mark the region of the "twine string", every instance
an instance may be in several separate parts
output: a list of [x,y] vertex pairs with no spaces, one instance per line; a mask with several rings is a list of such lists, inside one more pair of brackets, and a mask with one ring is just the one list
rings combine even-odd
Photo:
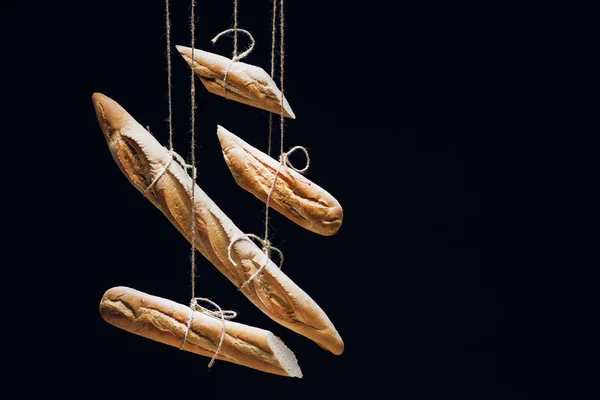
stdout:
[[[191,139],[190,145],[191,159],[191,165],[185,164],[184,168],[192,170],[191,195],[190,235],[191,249],[191,253],[190,257],[191,265],[191,272],[190,276],[191,284],[191,297],[190,306],[191,312],[187,327],[180,349],[183,349],[186,342],[193,322],[194,312],[198,311],[215,318],[221,317],[221,330],[219,343],[208,365],[209,370],[212,366],[221,350],[225,335],[225,320],[236,318],[237,314],[233,311],[223,311],[219,305],[209,299],[195,296],[196,264],[195,246],[196,226],[195,190],[197,174],[195,154],[196,143],[195,134],[195,113],[196,109],[195,94],[195,74],[193,68],[191,68],[190,81],[190,91],[191,113],[190,119]],[[195,40],[195,0],[192,0],[190,12],[190,24],[191,44],[192,52],[191,56],[194,60]],[[218,311],[214,311],[198,305],[198,301],[203,301],[215,307]],[[177,153],[173,152],[177,159]],[[178,162],[182,161],[178,157]]]
[[[251,33],[244,29],[240,29],[236,28],[228,29],[221,32],[211,39],[211,43],[215,44],[221,36],[234,32],[234,51],[231,62],[228,65],[224,75],[223,84],[224,96],[227,100],[227,81],[228,75],[233,64],[239,61],[244,58],[248,55],[253,51],[255,45],[255,41]],[[237,31],[245,34],[249,37],[250,41],[249,47],[243,52],[238,55],[237,52]]]
[[[275,51],[277,24],[277,0],[273,0],[272,21],[271,49],[271,68],[270,73],[271,79],[274,79],[275,69]],[[268,146],[267,155],[270,156],[271,154],[272,141],[273,121],[273,113],[269,112],[269,117],[268,140]]]
[[[251,33],[244,29],[238,29],[236,30],[249,36],[250,43],[247,49],[243,52],[238,55],[236,54],[232,57],[232,61],[235,62],[239,61],[249,55],[253,51],[255,44],[255,40]],[[228,29],[221,32],[211,39],[211,42],[215,45],[218,39],[224,35],[228,34],[236,31],[233,29]]]
[[238,0],[234,0],[234,5],[233,3],[234,11],[233,15],[234,21],[234,25],[233,29],[234,29],[233,50],[233,57],[234,59],[237,55],[238,45]]
[[166,37],[166,47],[167,69],[168,98],[168,113],[169,135],[169,150],[173,151],[173,136],[172,113],[172,73],[171,50],[171,27],[169,5],[170,0],[165,0],[165,15]]
[[[289,168],[303,174],[309,167],[310,163],[310,158],[307,149],[301,146],[296,146],[284,153],[284,115],[283,102],[282,100],[280,111],[280,133],[281,135],[279,164],[266,200],[264,239],[252,234],[243,234],[232,241],[228,247],[228,257],[231,264],[237,267],[237,263],[231,258],[231,251],[234,244],[241,240],[249,240],[254,239],[262,244],[262,249],[266,256],[265,262],[239,287],[239,291],[244,288],[257,277],[268,264],[270,259],[271,251],[275,251],[279,254],[280,258],[279,268],[281,269],[283,264],[283,253],[277,248],[271,245],[269,238],[269,212],[270,204],[277,180],[283,167]],[[284,1],[280,0],[280,17],[279,21],[280,35],[280,87],[282,99],[284,96],[284,8]],[[272,23],[271,73],[272,78],[274,76],[275,68],[275,47],[277,22],[277,0],[273,0]],[[294,152],[299,150],[303,151],[306,156],[306,166],[300,169],[296,168],[288,158]],[[270,114],[269,125],[268,152],[270,156],[272,139],[272,124],[273,126],[272,114]]]
[[[188,338],[193,322],[195,312],[200,312],[211,317],[216,318],[221,320],[221,330],[219,342],[213,356],[208,364],[208,368],[211,368],[215,361],[222,347],[225,335],[225,320],[231,320],[237,317],[237,313],[232,310],[222,310],[218,304],[207,298],[199,297],[193,297],[190,302],[190,306],[191,312],[188,321],[183,340],[180,346],[180,350],[182,350]],[[213,306],[216,310],[209,309],[198,304],[199,301],[203,301]]]
[[[195,94],[195,74],[193,68],[190,68],[190,101],[191,105],[190,120],[191,140],[190,145],[192,172],[191,197],[190,237],[191,245],[190,253],[191,263],[191,299],[195,298],[195,277],[196,269],[195,246],[196,229],[195,206],[195,184],[196,180],[195,143],[195,113],[196,109]],[[191,55],[192,59],[194,59],[195,44],[195,6],[196,0],[192,0],[190,12],[190,30],[192,54]]]
[[277,248],[271,245],[269,241],[262,238],[254,234],[248,233],[237,236],[234,240],[232,240],[228,247],[228,257],[231,264],[236,267],[239,265],[232,259],[232,249],[234,245],[238,242],[242,240],[246,240],[252,242],[251,238],[257,240],[262,246],[262,250],[265,254],[266,258],[264,262],[246,281],[242,283],[238,289],[240,291],[242,290],[261,273],[263,269],[267,266],[270,259],[271,252],[274,251],[278,253],[280,257],[279,269],[281,269],[283,265],[284,257],[283,253]]
[[[212,367],[222,347],[225,336],[225,321],[233,319],[237,316],[237,312],[230,310],[222,310],[220,306],[208,298],[195,297],[195,279],[196,269],[195,246],[196,231],[195,220],[195,190],[197,174],[195,155],[195,113],[196,109],[195,94],[195,74],[192,67],[190,74],[190,97],[191,109],[190,120],[191,142],[191,161],[189,165],[173,148],[172,103],[172,94],[171,41],[170,0],[165,0],[166,51],[167,63],[168,107],[169,137],[168,160],[153,180],[145,189],[143,193],[145,197],[169,168],[174,160],[183,168],[185,174],[189,176],[188,170],[191,170],[191,218],[190,222],[191,260],[191,297],[190,306],[191,312],[180,348],[181,351],[187,342],[193,321],[195,312],[200,312],[214,318],[221,318],[221,330],[219,342],[213,356],[208,364],[208,368]],[[194,59],[195,43],[195,25],[196,19],[195,12],[196,0],[191,0],[189,20],[191,40],[191,58]],[[237,52],[237,0],[234,0],[236,13],[235,17],[236,23],[236,29],[234,41],[234,53]],[[217,310],[212,310],[202,306],[197,302],[206,302]]]
[[[286,162],[287,157],[285,156],[284,149],[284,116],[283,101],[281,101],[280,108],[280,162],[265,203],[265,218],[264,241],[268,243],[269,237],[269,215],[270,203],[281,168]],[[282,100],[284,97],[284,0],[280,0],[280,17],[279,21],[280,35],[280,60],[279,58],[280,66],[280,88]],[[273,21],[277,20],[274,16]],[[275,23],[272,28],[275,29]],[[272,47],[274,47],[274,43],[273,41]]]
[[[303,173],[307,171],[310,165],[310,158],[308,152],[306,148],[302,146],[296,146],[285,152],[280,156],[280,161],[287,167],[299,173]],[[289,156],[294,152],[299,150],[303,151],[306,157],[306,167],[299,169],[293,166],[290,160],[289,161]]]
[[169,158],[165,165],[153,180],[146,188],[143,193],[144,197],[147,197],[147,194],[155,185],[168,169],[174,160],[187,172],[189,170],[193,170],[192,175],[195,176],[195,169],[192,164],[186,163],[184,159],[175,151],[171,149],[167,149],[168,154]]

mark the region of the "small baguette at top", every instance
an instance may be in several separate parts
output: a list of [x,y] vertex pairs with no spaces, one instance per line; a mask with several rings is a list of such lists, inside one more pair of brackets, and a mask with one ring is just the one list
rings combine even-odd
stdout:
[[[287,101],[273,80],[262,68],[239,61],[234,62],[226,57],[194,48],[192,60],[192,48],[183,46],[176,46],[178,51],[194,71],[209,92],[252,106],[280,115],[283,111],[284,117],[295,119],[295,115]],[[227,79],[225,83],[225,75],[227,71]]]
[[[192,310],[187,306],[159,297],[150,295],[128,287],[115,287],[106,291],[100,302],[99,311],[104,320],[114,326],[137,335],[207,357],[213,357],[217,349],[221,338],[223,323],[220,319],[195,311],[185,344],[181,347],[183,342]],[[269,331],[243,324],[225,320],[225,331],[222,345],[217,355],[216,359],[230,362],[272,374],[302,378],[302,373],[294,353],[278,338]]]
[[265,203],[271,190],[278,168],[279,172],[269,203],[271,207],[303,228],[322,235],[329,236],[335,234],[340,228],[343,218],[343,211],[341,205],[331,194],[302,175],[294,170],[285,166],[279,169],[280,162],[267,155],[244,141],[223,127],[218,125],[217,133],[226,163],[238,185]]
[[[195,233],[193,242],[196,249],[238,288],[265,263],[265,268],[240,291],[262,311],[276,322],[312,340],[322,347],[337,355],[343,352],[344,344],[339,334],[328,317],[315,301],[288,277],[251,240],[237,240],[243,233],[191,178],[177,162],[171,160],[168,150],[161,146],[157,140],[115,101],[99,93],[95,93],[92,97],[98,120],[107,141],[111,154],[121,170],[138,191],[145,193],[146,198],[160,210],[188,241],[192,242],[191,226],[191,191],[194,184]],[[232,263],[229,259],[228,249],[231,244]]]

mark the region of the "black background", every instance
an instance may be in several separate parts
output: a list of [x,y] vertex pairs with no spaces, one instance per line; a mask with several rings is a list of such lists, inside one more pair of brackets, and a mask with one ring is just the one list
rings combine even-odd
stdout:
[[[593,263],[578,254],[594,241],[585,238],[587,214],[580,215],[583,201],[598,183],[582,175],[592,170],[591,141],[598,133],[600,38],[597,9],[574,2],[301,2],[286,2],[285,93],[298,119],[286,123],[285,148],[301,144],[309,149],[312,164],[306,176],[333,194],[344,207],[344,222],[338,234],[327,238],[307,232],[275,213],[271,213],[271,239],[285,254],[284,272],[322,306],[346,342],[345,354],[336,357],[264,316],[202,257],[198,258],[197,293],[240,313],[237,321],[273,331],[296,353],[305,376],[302,380],[287,379],[219,361],[209,372],[206,359],[115,329],[100,318],[97,305],[105,290],[121,284],[182,303],[189,302],[189,246],[167,219],[135,190],[113,162],[94,114],[90,96],[97,91],[112,97],[164,144],[168,143],[164,2],[103,1],[6,5],[3,17],[5,97],[4,136],[6,219],[5,311],[3,365],[15,371],[44,377],[67,367],[69,380],[90,379],[93,390],[122,387],[146,398],[161,389],[192,396],[333,397],[355,393],[405,398],[516,399],[573,395],[593,376],[585,367],[588,349],[580,349],[583,308],[593,295],[580,287]],[[266,150],[268,113],[209,94],[197,80],[197,182],[242,231],[263,234],[264,205],[236,186],[224,162],[215,132],[219,123],[260,149]],[[230,56],[231,39],[210,43],[212,36],[232,26],[232,2],[202,1],[197,2],[196,47]],[[245,61],[270,70],[270,1],[240,1],[239,26],[252,32],[258,44]],[[189,68],[173,48],[173,110],[176,151],[189,159]],[[188,2],[172,1],[172,44],[189,45]]]

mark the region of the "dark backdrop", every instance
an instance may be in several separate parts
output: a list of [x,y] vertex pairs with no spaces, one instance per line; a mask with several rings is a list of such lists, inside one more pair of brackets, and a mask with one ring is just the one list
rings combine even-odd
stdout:
[[[263,315],[200,255],[198,259],[197,293],[239,312],[238,321],[273,331],[296,353],[305,376],[302,380],[285,379],[220,361],[208,372],[206,359],[118,330],[100,319],[97,303],[108,288],[122,284],[185,304],[189,301],[189,246],[168,220],[133,188],[113,162],[95,117],[90,95],[97,90],[116,100],[163,143],[167,144],[167,92],[163,1],[107,1],[7,5],[3,15],[5,98],[11,102],[5,113],[5,199],[12,203],[7,209],[5,286],[7,339],[2,358],[17,371],[47,375],[66,365],[94,383],[90,388],[131,387],[143,398],[162,388],[199,397],[218,395],[317,398],[357,393],[404,398],[534,399],[543,392],[573,394],[591,375],[583,371],[571,374],[586,354],[572,349],[578,341],[577,306],[590,293],[578,289],[586,270],[568,254],[569,264],[561,261],[569,237],[581,231],[562,231],[557,226],[577,216],[581,171],[589,170],[593,159],[583,154],[598,131],[600,33],[595,9],[572,2],[423,2],[415,5],[392,2],[286,2],[285,93],[298,118],[286,124],[285,148],[301,144],[309,149],[312,163],[306,176],[333,194],[344,208],[344,222],[338,234],[327,238],[305,231],[279,215],[271,212],[271,239],[285,254],[284,272],[319,303],[337,327],[347,346],[343,355],[335,356]],[[215,132],[219,123],[262,150],[266,149],[268,113],[209,94],[197,80],[197,182],[242,231],[263,234],[264,204],[236,186],[224,162]],[[200,1],[197,6],[196,47],[229,56],[231,40],[209,43],[214,34],[232,26],[232,2]],[[257,45],[246,61],[270,70],[270,1],[240,1],[239,24],[254,34]],[[189,158],[189,71],[183,59],[173,51],[173,109],[176,151]],[[172,44],[189,45],[188,1],[172,1]]]

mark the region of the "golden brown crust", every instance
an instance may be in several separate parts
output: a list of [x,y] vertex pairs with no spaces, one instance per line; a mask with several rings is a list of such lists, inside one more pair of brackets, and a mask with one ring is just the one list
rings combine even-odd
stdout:
[[[106,291],[100,302],[99,310],[102,317],[108,323],[131,333],[162,343],[179,348],[183,342],[191,311],[188,307],[160,297],[154,296],[126,287],[115,287]],[[292,352],[270,332],[262,329],[230,321],[225,321],[225,335],[217,359],[234,363],[273,374],[301,377],[301,373]],[[190,331],[182,350],[213,358],[221,337],[222,320],[195,311]],[[281,347],[276,349],[272,346],[284,346],[283,353]]]
[[[266,266],[261,273],[242,290],[243,294],[262,311],[275,321],[288,328],[309,338],[335,354],[342,354],[344,346],[341,337],[323,310],[300,288],[290,279],[253,243],[248,240],[237,241],[232,247],[233,265],[229,260],[227,249],[232,242],[243,234],[206,194],[199,186],[195,185],[196,238],[194,242],[195,248],[238,288],[266,262]],[[190,230],[192,180],[178,163],[169,161],[169,153],[148,132],[129,115],[126,123],[118,126],[107,126],[108,117],[99,112],[100,125],[105,133],[111,153],[126,177],[160,210],[189,242],[192,236]],[[112,109],[120,113],[125,112],[117,103],[105,96],[99,94],[93,97],[97,110],[110,103]],[[139,160],[135,163],[123,162],[119,155],[123,150],[123,146],[136,153],[133,157]],[[161,176],[147,192],[145,182],[153,182]]]
[[222,147],[224,158],[237,184],[266,204],[278,168],[279,172],[269,204],[272,208],[304,228],[316,233],[327,236],[335,234],[340,228],[343,218],[343,210],[338,201],[328,192],[292,169],[284,167],[279,169],[279,162],[255,148],[221,126],[218,126],[217,134]]
[[[184,46],[176,46],[181,55],[191,67],[209,92],[245,104],[278,114],[283,113],[285,117],[294,119],[295,116],[289,104],[273,80],[262,68],[239,61],[234,63],[228,58],[212,53],[195,49],[192,60],[192,49]],[[227,80],[225,83],[225,75],[227,71]]]

